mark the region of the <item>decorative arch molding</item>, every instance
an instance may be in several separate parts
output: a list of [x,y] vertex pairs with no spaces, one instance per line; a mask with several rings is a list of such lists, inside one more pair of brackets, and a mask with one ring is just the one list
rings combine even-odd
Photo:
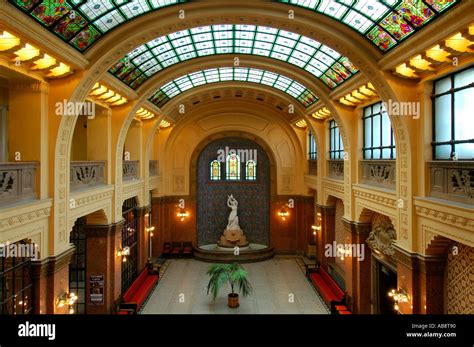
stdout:
[[[379,52],[355,32],[342,24],[325,16],[305,11],[293,20],[288,21],[286,11],[282,11],[274,3],[260,2],[240,2],[228,6],[224,9],[217,8],[211,3],[191,3],[186,5],[187,12],[186,21],[176,20],[174,9],[168,8],[144,16],[124,25],[113,32],[96,45],[86,56],[91,62],[90,67],[83,75],[69,101],[76,102],[85,100],[90,90],[114,62],[136,47],[166,33],[202,25],[233,23],[260,24],[295,32],[312,38],[336,50],[341,54],[347,56],[372,82],[382,99],[399,101],[391,86],[386,80],[386,76],[378,67],[377,60],[380,56]],[[55,226],[55,232],[64,235],[68,210],[69,192],[68,175],[70,159],[69,155],[73,131],[77,116],[72,117],[62,117],[59,127],[54,156],[55,160],[54,213],[58,221]],[[409,172],[411,168],[411,150],[407,123],[400,118],[391,117],[398,147],[397,152],[401,165],[397,165],[397,177],[401,177],[397,182],[397,191],[406,202],[406,208],[400,211],[400,218],[405,230],[401,235],[406,235],[412,220],[408,210],[412,203],[408,199],[412,191]],[[332,101],[325,95],[318,95],[331,112],[338,123],[341,131],[341,135],[346,151],[351,152],[350,144],[344,130],[346,122],[339,115]],[[134,104],[128,117],[122,126],[117,152],[122,148],[129,125],[136,111],[144,101],[143,95]],[[348,210],[351,210],[350,196],[351,192],[351,159],[345,162],[345,173],[344,184]],[[121,185],[121,176],[119,173],[116,177],[116,187]],[[116,170],[121,169],[121,154],[116,163]],[[120,191],[116,196],[119,200]],[[117,47],[117,42],[122,43]]]

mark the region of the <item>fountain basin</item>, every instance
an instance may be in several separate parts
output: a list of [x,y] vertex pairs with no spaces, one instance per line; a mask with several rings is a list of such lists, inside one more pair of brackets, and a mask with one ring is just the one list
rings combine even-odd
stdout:
[[210,244],[194,247],[194,257],[199,260],[210,262],[228,263],[235,262],[243,263],[264,261],[270,259],[274,256],[274,248],[266,245],[251,243],[247,246],[243,247],[239,247],[239,255],[234,255],[234,248],[228,247],[221,247],[216,244]]

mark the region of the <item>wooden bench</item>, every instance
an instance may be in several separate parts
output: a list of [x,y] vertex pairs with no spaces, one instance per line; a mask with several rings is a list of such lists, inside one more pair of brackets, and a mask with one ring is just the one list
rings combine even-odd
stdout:
[[136,314],[141,309],[143,304],[148,297],[158,281],[159,277],[159,272],[151,266],[147,265],[123,296],[118,312],[118,314]]
[[310,280],[316,288],[325,302],[331,310],[331,313],[337,313],[336,306],[346,305],[346,295],[343,291],[332,278],[321,266],[317,265],[314,269],[307,268],[307,274]]

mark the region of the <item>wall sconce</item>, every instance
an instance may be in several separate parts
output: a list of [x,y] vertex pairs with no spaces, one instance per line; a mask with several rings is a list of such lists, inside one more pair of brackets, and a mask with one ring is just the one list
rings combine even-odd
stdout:
[[393,298],[394,302],[394,309],[399,312],[399,303],[408,303],[410,300],[409,296],[405,289],[400,289],[400,288],[396,290],[392,289],[388,294],[389,297]]
[[149,232],[150,237],[153,237],[154,236],[153,232],[155,229],[155,227],[153,226],[149,227],[146,227],[145,230],[148,234]]
[[127,256],[131,255],[130,254],[130,247],[127,246],[122,249],[120,249],[117,251],[117,255],[118,257],[122,257],[122,262],[126,262],[127,260]]
[[184,221],[185,218],[189,216],[189,213],[183,209],[180,209],[180,210],[177,214],[178,217],[180,217],[180,220],[183,221]]
[[321,213],[318,212],[317,214],[317,218],[316,225],[312,225],[311,228],[313,231],[313,235],[317,236],[316,235],[318,231],[321,231],[321,222],[322,218],[321,217]]
[[286,219],[289,215],[289,213],[287,209],[286,210],[286,205],[282,207],[278,213],[278,214],[282,220],[282,221],[286,221]]
[[74,310],[73,305],[77,302],[78,298],[75,294],[76,293],[62,293],[56,300],[56,307],[60,308],[66,306],[64,305],[68,305],[69,313],[69,314],[73,314]]

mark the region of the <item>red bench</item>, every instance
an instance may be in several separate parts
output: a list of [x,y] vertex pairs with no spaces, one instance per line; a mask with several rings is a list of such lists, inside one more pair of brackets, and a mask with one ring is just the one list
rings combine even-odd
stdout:
[[309,274],[310,279],[313,284],[317,289],[323,299],[330,308],[332,313],[336,313],[335,305],[346,305],[346,296],[343,290],[339,288],[337,284],[332,278],[322,267],[318,266],[315,271],[311,271]]
[[141,308],[143,304],[149,295],[151,291],[155,286],[159,278],[159,272],[152,270],[145,266],[145,269],[141,272],[137,278],[123,296],[123,301],[120,305],[118,312],[118,314],[136,314]]

